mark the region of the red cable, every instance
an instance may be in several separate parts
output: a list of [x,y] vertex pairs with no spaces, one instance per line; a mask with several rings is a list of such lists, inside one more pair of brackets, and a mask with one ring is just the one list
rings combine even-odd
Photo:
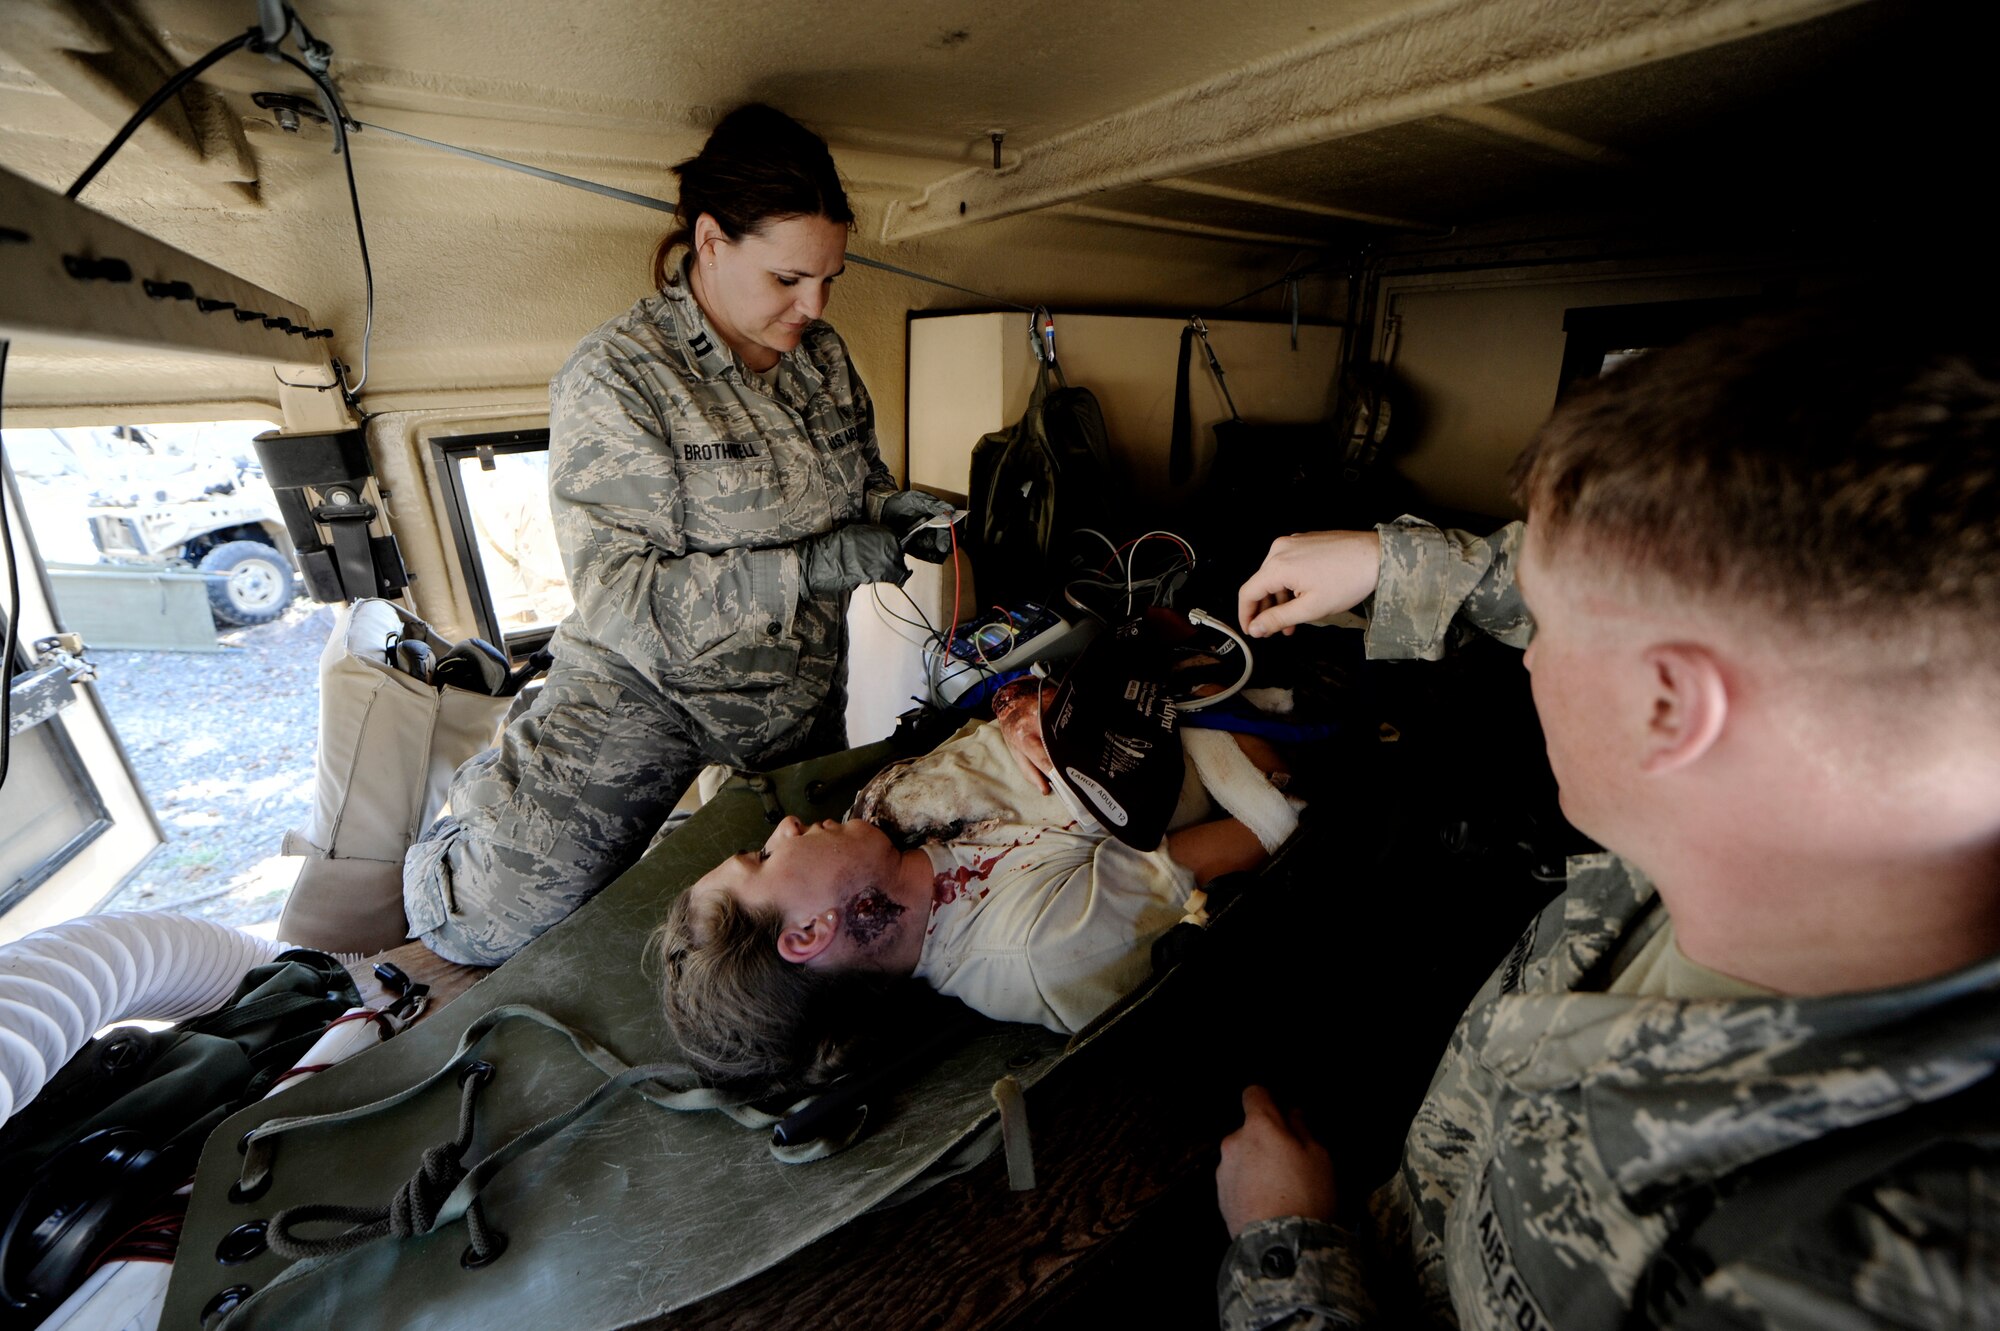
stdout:
[[960,600],[960,586],[959,553],[955,524],[948,524],[946,529],[950,537],[953,578],[953,596],[951,606],[951,621],[950,630],[944,639],[943,652],[948,666],[951,659],[951,645],[956,633]]

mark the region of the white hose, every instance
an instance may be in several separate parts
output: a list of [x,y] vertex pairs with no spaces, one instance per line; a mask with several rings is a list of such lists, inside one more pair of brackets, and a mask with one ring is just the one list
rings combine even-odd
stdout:
[[206,920],[152,911],[88,915],[37,932],[0,948],[0,1123],[27,1104],[50,1078],[102,1028],[119,1021],[141,1018],[171,1022],[213,1011],[229,1001],[249,969],[273,960],[287,945]]
[[153,1331],[160,1326],[172,1265],[154,1260],[111,1261],[100,1267],[40,1325],[44,1331]]

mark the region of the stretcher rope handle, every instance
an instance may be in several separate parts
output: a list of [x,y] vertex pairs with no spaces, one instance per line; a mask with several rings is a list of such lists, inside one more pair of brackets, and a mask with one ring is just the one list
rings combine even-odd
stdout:
[[[526,1020],[563,1034],[586,1060],[608,1074],[607,1080],[572,1107],[517,1135],[465,1174],[439,1208],[426,1232],[435,1232],[474,1210],[480,1192],[507,1165],[603,1105],[624,1089],[634,1089],[652,1104],[675,1111],[720,1110],[754,1126],[769,1124],[771,1117],[749,1108],[744,1096],[699,1086],[683,1090],[647,1089],[695,1079],[692,1070],[679,1062],[630,1066],[587,1034],[530,1005],[513,1004],[494,1007],[467,1026],[452,1057],[432,1075],[401,1092],[369,1104],[327,1114],[272,1119],[244,1136],[245,1162],[235,1190],[239,1195],[253,1195],[267,1186],[278,1137],[303,1128],[356,1122],[408,1102],[453,1074],[477,1065],[476,1050],[502,1023]],[[295,1261],[271,1281],[231,1308],[212,1328],[219,1331],[246,1325],[251,1309],[265,1302],[271,1293],[348,1254],[346,1250]],[[799,1158],[817,1158],[847,1144],[813,1143],[816,1152]]]
[[[300,1129],[356,1122],[405,1104],[469,1065],[478,1046],[499,1026],[512,1020],[527,1020],[563,1034],[586,1060],[608,1075],[617,1078],[632,1067],[585,1033],[538,1009],[525,1004],[508,1004],[488,1010],[466,1028],[452,1057],[430,1076],[394,1095],[360,1106],[319,1115],[272,1118],[246,1134],[242,1143],[244,1161],[236,1187],[240,1195],[253,1194],[266,1186],[279,1137]],[[675,1111],[732,1110],[747,1104],[746,1096],[696,1085],[693,1070],[682,1064],[653,1064],[638,1082],[684,1083],[690,1088],[668,1091],[640,1089],[639,1094],[653,1104]]]

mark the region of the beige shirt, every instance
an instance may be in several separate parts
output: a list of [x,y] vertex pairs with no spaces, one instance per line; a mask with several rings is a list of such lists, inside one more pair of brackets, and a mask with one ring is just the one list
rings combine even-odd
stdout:
[[1636,997],[1688,999],[1740,999],[1772,996],[1773,991],[1701,966],[1688,959],[1677,946],[1673,923],[1663,907],[1655,907],[1660,924],[1628,957],[1620,959],[1619,968],[1605,992]]
[[935,873],[932,909],[916,976],[993,1019],[1037,1023],[1060,1033],[1075,1033],[1146,980],[1151,971],[1150,943],[1183,917],[1194,885],[1192,872],[1172,861],[1164,846],[1146,853],[1071,823],[1058,826],[992,822],[951,842],[924,845]]

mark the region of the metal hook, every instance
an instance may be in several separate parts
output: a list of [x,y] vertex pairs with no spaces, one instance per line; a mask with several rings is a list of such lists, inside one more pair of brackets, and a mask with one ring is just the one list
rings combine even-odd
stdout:
[[1048,369],[1057,369],[1057,359],[1055,347],[1055,325],[1052,316],[1046,307],[1037,305],[1030,312],[1029,333],[1032,350],[1038,363]]
[[1228,387],[1225,373],[1209,339],[1209,332],[1204,319],[1197,315],[1191,315],[1187,323],[1201,340],[1202,348],[1233,420],[1241,419]]

